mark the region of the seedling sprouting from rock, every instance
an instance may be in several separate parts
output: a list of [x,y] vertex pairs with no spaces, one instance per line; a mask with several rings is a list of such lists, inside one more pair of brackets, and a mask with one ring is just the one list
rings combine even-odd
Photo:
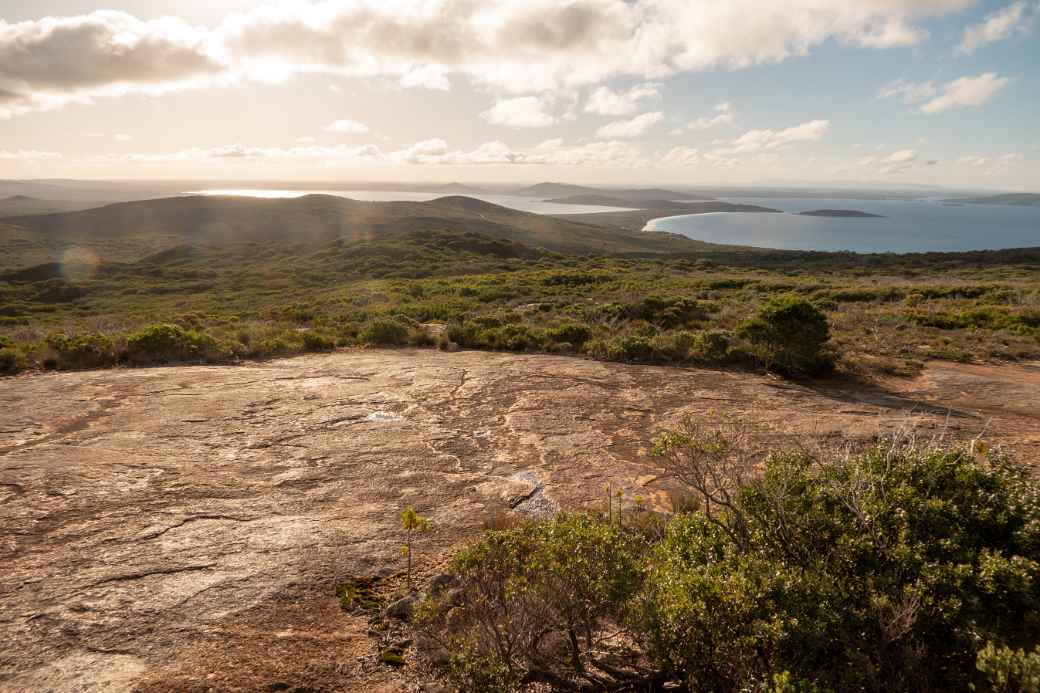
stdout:
[[414,590],[412,575],[412,546],[415,533],[427,531],[428,523],[427,519],[419,516],[413,508],[409,506],[402,511],[400,516],[402,528],[406,531],[406,543],[402,550],[406,557],[407,561],[407,581],[410,590]]

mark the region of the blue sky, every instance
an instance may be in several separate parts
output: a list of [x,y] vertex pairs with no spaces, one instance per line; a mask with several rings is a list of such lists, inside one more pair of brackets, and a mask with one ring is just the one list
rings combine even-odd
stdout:
[[1037,35],[1040,1],[976,2],[969,0],[778,0],[767,4],[750,0],[602,0],[494,2],[459,0],[295,0],[271,4],[226,0],[203,3],[133,0],[100,4],[86,0],[0,0],[0,177],[171,178],[515,182],[553,179],[592,182],[716,184],[860,182],[1024,190],[1040,189],[1040,46]]

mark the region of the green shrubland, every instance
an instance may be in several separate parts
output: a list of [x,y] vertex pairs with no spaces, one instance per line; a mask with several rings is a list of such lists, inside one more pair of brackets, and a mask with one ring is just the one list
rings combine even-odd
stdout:
[[656,690],[666,685],[692,691],[875,691],[976,690],[1037,691],[1040,685],[1040,487],[1028,469],[978,444],[954,449],[890,441],[851,455],[780,451],[762,458],[733,421],[688,421],[658,441],[655,452],[689,499],[683,509],[667,518],[631,506],[627,515],[572,514],[489,533],[454,558],[455,589],[429,597],[419,621],[426,655],[460,690],[509,691],[540,684],[559,690]]
[[[339,241],[325,245],[240,244],[223,247],[171,249],[134,262],[102,264],[95,274],[70,282],[56,263],[0,274],[0,334],[10,340],[0,357],[5,373],[24,368],[91,368],[120,364],[267,358],[351,346],[433,346],[572,354],[628,362],[772,369],[793,375],[814,375],[835,367],[853,373],[913,373],[926,359],[1001,360],[1040,358],[1040,280],[1035,257],[1027,252],[905,256],[785,253],[704,253],[697,257],[587,257],[537,251],[514,252],[497,240],[486,244],[479,234],[438,231],[377,240]],[[130,338],[162,324],[193,332],[149,353],[127,349]],[[427,324],[445,325],[447,336],[435,338]]]

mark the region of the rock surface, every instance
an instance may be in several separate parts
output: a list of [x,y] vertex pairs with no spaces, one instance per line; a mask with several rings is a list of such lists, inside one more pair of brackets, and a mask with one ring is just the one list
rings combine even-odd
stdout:
[[419,570],[426,580],[444,572],[447,557],[499,514],[539,514],[557,507],[599,506],[605,482],[663,505],[665,496],[647,449],[654,435],[688,411],[724,410],[751,420],[766,442],[855,437],[912,429],[920,436],[970,437],[984,431],[989,439],[1035,458],[1040,446],[1040,367],[931,364],[920,378],[873,386],[844,382],[812,386],[743,373],[612,364],[554,356],[373,350],[343,352],[237,366],[200,366],[27,375],[0,382],[0,691],[343,690],[395,691],[418,687],[409,667],[397,671],[378,664],[379,644],[366,635],[367,619],[341,611],[333,590],[346,575],[397,574],[403,569],[397,514],[407,504],[431,519],[432,529],[415,543]]

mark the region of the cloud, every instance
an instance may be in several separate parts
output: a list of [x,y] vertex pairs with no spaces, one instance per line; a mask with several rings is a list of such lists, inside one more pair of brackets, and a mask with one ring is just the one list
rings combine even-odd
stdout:
[[898,79],[882,87],[878,94],[878,99],[900,98],[904,103],[913,104],[920,103],[934,97],[938,90],[932,81],[916,83],[907,81],[902,79]]
[[932,114],[939,113],[953,108],[968,107],[977,107],[987,102],[998,92],[1011,82],[1010,78],[1002,77],[992,72],[972,77],[963,77],[945,84],[941,94],[924,104],[920,109],[923,113]]
[[113,136],[113,139],[119,142],[129,142],[133,140],[133,137],[127,134],[117,134]]
[[910,168],[917,162],[918,156],[916,151],[911,149],[906,149],[897,151],[886,157],[880,159],[878,163],[882,164],[881,173],[886,174],[900,173]]
[[32,150],[20,150],[14,151],[0,150],[0,160],[33,161],[50,160],[54,160],[63,158],[61,154],[56,152]]
[[813,120],[778,131],[766,129],[749,130],[719,150],[719,154],[743,154],[774,150],[796,142],[818,141],[826,134],[830,127],[830,120]]
[[660,163],[667,165],[683,167],[696,166],[710,166],[718,168],[731,168],[739,165],[742,162],[738,159],[713,152],[703,152],[698,149],[685,146],[676,146],[660,157]]
[[1033,19],[1033,10],[1023,1],[1019,1],[988,15],[983,21],[965,28],[962,42],[956,52],[960,54],[971,54],[979,47],[1003,40],[1015,33],[1025,33],[1030,30]]
[[718,125],[728,124],[732,124],[735,118],[735,114],[731,102],[722,102],[715,107],[716,115],[700,117],[689,122],[686,127],[692,130],[700,130],[709,129]]
[[481,113],[481,117],[492,124],[518,128],[533,128],[546,127],[555,123],[556,119],[549,110],[551,106],[551,99],[533,96],[526,96],[500,100],[489,109]]
[[192,80],[220,75],[227,67],[218,57],[208,32],[173,17],[143,21],[127,13],[104,10],[81,16],[44,18],[34,21],[11,23],[0,20],[0,118],[32,111],[59,108],[69,103],[90,103],[95,97],[120,95],[133,91],[157,93],[186,87]]
[[633,87],[625,91],[615,91],[605,86],[598,87],[590,95],[585,107],[585,112],[600,115],[611,116],[627,115],[638,111],[643,101],[656,100],[660,98],[659,85],[654,83],[644,83]]
[[323,129],[327,132],[342,134],[365,134],[369,132],[369,127],[363,123],[348,119],[341,119],[331,123]]
[[665,119],[662,112],[648,112],[627,120],[615,121],[601,127],[596,132],[597,136],[603,138],[632,138],[641,136],[656,124]]
[[399,82],[402,87],[407,88],[425,88],[431,90],[449,91],[451,87],[450,81],[447,76],[443,68],[435,65],[425,65],[412,70],[402,76]]
[[[145,165],[175,162],[210,163],[225,166],[233,162],[250,162],[267,161],[275,164],[281,161],[316,160],[332,163],[429,166],[534,165],[612,167],[638,168],[648,165],[648,160],[639,149],[625,142],[613,141],[600,141],[568,146],[559,138],[544,141],[533,148],[518,150],[500,141],[486,142],[470,150],[451,149],[445,139],[431,138],[397,150],[386,152],[371,144],[353,147],[342,145],[328,147],[318,146],[301,146],[285,148],[257,147],[238,144],[207,148],[189,148],[170,153],[144,154],[111,154],[92,158],[96,162],[120,161]],[[60,155],[39,152],[0,152],[0,159],[56,158]]]
[[988,156],[968,155],[959,157],[956,163],[961,166],[982,167],[991,165],[1001,167],[1008,166],[1024,159],[1022,153],[1013,152],[1002,155],[993,157]]
[[686,0],[504,0],[483,3],[467,0],[283,0],[279,4],[254,8],[228,16],[214,28],[198,28],[174,17],[145,21],[123,12],[108,11],[15,23],[0,22],[0,117],[139,92],[153,94],[254,80],[276,83],[299,74],[323,74],[338,77],[392,77],[405,87],[450,88],[449,76],[459,75],[479,86],[521,95],[601,84],[610,78],[627,76],[653,80],[688,71],[770,64],[807,53],[829,40],[877,49],[916,44],[924,38],[921,21],[962,9],[974,0],[847,0],[838,4],[811,0],[735,0],[691,3]]

